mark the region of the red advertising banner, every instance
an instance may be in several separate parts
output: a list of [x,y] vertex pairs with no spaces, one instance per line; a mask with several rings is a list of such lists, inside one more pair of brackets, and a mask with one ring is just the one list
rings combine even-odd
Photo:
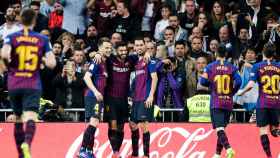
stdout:
[[[151,129],[151,158],[211,158],[215,151],[216,143],[216,133],[212,129],[210,124],[192,123],[154,123],[150,125]],[[32,158],[76,158],[82,140],[83,132],[86,127],[86,125],[82,123],[40,123],[37,127],[36,134],[32,146]],[[265,155],[260,144],[258,129],[254,124],[231,124],[226,130],[230,142],[236,153],[236,158],[245,158],[249,157],[254,158],[264,158]],[[13,135],[13,124],[9,123],[2,123],[0,126],[0,155],[4,158],[18,158]],[[111,148],[107,136],[107,124],[100,124],[99,128],[96,133],[94,151],[97,158],[110,158],[112,154]],[[131,144],[129,127],[126,124],[125,131],[125,138],[121,150],[121,154],[123,158],[128,157],[131,153]],[[270,137],[270,143],[274,157],[280,158],[280,138],[276,138]],[[143,155],[142,146],[142,142],[140,139],[140,155]]]

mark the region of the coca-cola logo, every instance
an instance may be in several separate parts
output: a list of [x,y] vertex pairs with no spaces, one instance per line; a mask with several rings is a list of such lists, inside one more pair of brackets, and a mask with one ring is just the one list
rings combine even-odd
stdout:
[[[153,158],[196,158],[206,158],[206,150],[203,150],[203,148],[198,148],[199,144],[206,139],[213,133],[213,129],[198,128],[194,131],[191,132],[183,128],[179,127],[169,128],[171,127],[163,127],[151,133],[151,138],[150,142],[151,144],[151,148],[150,157]],[[95,153],[96,157],[108,158],[112,156],[112,153],[109,140],[108,139],[102,140],[98,140],[98,136],[101,132],[97,129],[96,135],[97,139],[95,139],[95,145],[93,149],[94,153]],[[75,140],[70,147],[66,154],[66,158],[74,158],[78,152],[83,136],[82,132]],[[131,146],[131,141],[128,137],[128,139],[124,139],[121,151],[121,156],[124,157],[130,156],[132,151]],[[143,155],[142,145],[143,145],[141,140],[139,140],[140,146],[140,155]]]

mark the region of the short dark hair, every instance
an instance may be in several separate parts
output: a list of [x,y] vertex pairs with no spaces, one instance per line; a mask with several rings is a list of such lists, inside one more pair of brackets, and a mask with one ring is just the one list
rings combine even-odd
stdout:
[[59,41],[58,42],[57,40],[53,42],[53,45],[58,44],[62,46],[64,45]]
[[118,1],[118,3],[123,3],[124,7],[124,8],[129,9],[129,5],[127,1]]
[[142,36],[137,36],[134,38],[134,42],[137,41],[138,41],[142,40],[144,43],[144,37]]
[[105,42],[109,42],[110,44],[110,39],[107,37],[101,37],[98,42],[98,47],[99,47]]
[[173,27],[169,26],[167,26],[164,31],[165,32],[167,30],[172,30],[175,34],[175,29]]
[[41,5],[39,1],[34,1],[30,2],[29,6],[36,6],[40,7],[40,5]]
[[262,52],[265,57],[269,58],[273,58],[275,54],[276,50],[276,46],[272,43],[269,42],[265,44],[263,48],[263,51]]
[[127,47],[127,43],[123,42],[120,42],[116,43],[116,49],[118,49],[120,47]]
[[226,57],[227,53],[227,51],[225,45],[221,44],[220,44],[218,48],[217,55],[217,56],[222,58]]
[[175,47],[178,45],[183,45],[185,48],[186,44],[184,40],[180,40],[175,42]]
[[23,25],[27,26],[31,26],[36,18],[36,14],[34,10],[30,9],[26,9],[22,11],[21,16],[21,20]]

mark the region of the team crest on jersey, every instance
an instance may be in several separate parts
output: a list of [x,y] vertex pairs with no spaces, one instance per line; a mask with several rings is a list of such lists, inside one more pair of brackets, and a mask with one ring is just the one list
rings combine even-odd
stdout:
[[4,43],[9,43],[10,41],[10,39],[8,38],[4,38]]

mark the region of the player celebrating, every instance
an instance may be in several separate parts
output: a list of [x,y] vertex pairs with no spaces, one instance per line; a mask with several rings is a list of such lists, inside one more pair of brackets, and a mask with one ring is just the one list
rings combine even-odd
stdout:
[[272,136],[276,137],[280,137],[280,130],[278,127],[279,123],[280,101],[280,64],[273,61],[273,57],[275,50],[271,44],[265,44],[263,51],[263,61],[254,65],[253,66],[252,71],[250,75],[250,80],[246,87],[238,92],[238,95],[242,95],[251,89],[252,89],[256,81],[260,86],[259,90],[259,94],[256,111],[257,125],[260,129],[260,137],[262,146],[268,158],[272,158],[270,147],[270,143],[269,141],[267,128],[270,127],[270,131]]
[[84,133],[83,138],[82,145],[80,149],[79,156],[79,158],[94,158],[93,151],[92,151],[94,143],[95,132],[100,119],[101,119],[101,113],[104,106],[103,102],[104,90],[106,86],[106,81],[108,76],[106,66],[106,57],[109,56],[112,51],[112,45],[109,40],[110,39],[101,38],[98,45],[99,49],[99,52],[102,56],[102,62],[99,64],[93,63],[89,66],[89,70],[85,73],[84,80],[88,88],[88,89],[85,93],[85,115],[86,121],[89,121],[89,124]]
[[139,145],[138,147],[139,136],[139,132],[138,125],[140,126],[143,132],[143,143],[144,157],[149,157],[150,133],[149,134],[148,122],[153,120],[153,106],[154,96],[156,89],[158,79],[156,71],[156,60],[150,60],[146,65],[144,58],[145,50],[145,46],[143,38],[136,38],[134,42],[135,46],[135,50],[138,55],[138,61],[135,66],[135,73],[134,86],[135,84],[133,95],[133,102],[131,115],[130,122],[130,127],[132,131],[132,137],[131,135],[132,143],[132,147],[133,151],[132,153],[132,157],[138,157],[138,153]]
[[232,98],[235,93],[239,88],[241,84],[241,78],[236,67],[229,63],[225,61],[226,51],[225,47],[221,45],[217,53],[217,60],[211,63],[206,67],[204,72],[200,79],[200,83],[205,86],[209,86],[210,84],[210,89],[212,89],[211,96],[211,117],[213,128],[216,129],[217,135],[218,136],[216,149],[216,153],[213,158],[220,158],[221,152],[224,146],[227,151],[227,158],[233,158],[235,154],[234,150],[231,147],[225,132],[225,129],[230,119],[230,114],[233,107],[233,102]]
[[[41,84],[39,70],[40,65],[42,61],[42,57],[45,56],[45,65],[50,68],[54,68],[56,65],[55,55],[51,51],[51,47],[48,38],[38,33],[34,32],[29,29],[35,25],[36,18],[36,14],[32,9],[27,9],[22,12],[21,17],[21,21],[24,27],[24,29],[18,32],[14,33],[10,35],[4,39],[4,45],[2,49],[1,55],[3,59],[9,62],[8,81],[8,93],[13,110],[16,116],[16,120],[14,132],[15,139],[19,155],[20,158],[30,158],[31,156],[30,149],[31,143],[35,133],[36,128],[35,123],[38,119],[37,113],[39,106],[39,102],[41,95]],[[23,129],[23,122],[26,122],[25,132]]]

